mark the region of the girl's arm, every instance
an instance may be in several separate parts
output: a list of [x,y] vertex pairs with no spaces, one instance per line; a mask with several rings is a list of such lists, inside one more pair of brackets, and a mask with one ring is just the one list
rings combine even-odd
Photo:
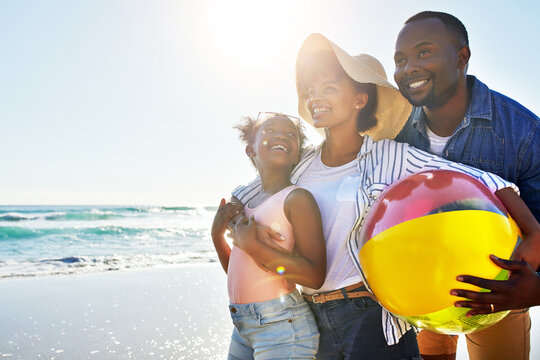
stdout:
[[286,199],[284,205],[284,211],[292,226],[295,238],[295,251],[291,253],[281,250],[257,240],[256,228],[257,224],[252,217],[236,224],[233,236],[235,245],[241,248],[256,260],[272,271],[278,272],[294,283],[316,289],[320,288],[324,282],[326,274],[326,247],[322,227],[322,223],[319,209],[312,195],[307,190],[298,188],[292,191]]
[[516,193],[512,188],[505,188],[495,192],[495,193],[507,209],[511,217],[515,220],[523,235],[523,240],[515,252],[513,260],[522,260],[527,262],[533,269],[537,269],[540,265],[540,226],[531,212],[522,199]]
[[240,207],[236,204],[230,202],[228,203],[222,198],[218,209],[215,215],[212,226],[211,233],[212,240],[222,267],[227,274],[229,260],[231,249],[225,239],[225,232],[226,232],[228,223],[235,217],[241,213]]

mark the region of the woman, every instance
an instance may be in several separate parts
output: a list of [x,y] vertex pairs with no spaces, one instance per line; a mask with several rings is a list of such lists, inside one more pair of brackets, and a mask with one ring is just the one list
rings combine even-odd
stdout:
[[[429,169],[449,169],[465,172],[479,179],[493,191],[516,199],[515,186],[495,176],[467,166],[450,162],[401,143],[381,139],[394,137],[408,117],[411,107],[395,88],[387,82],[383,66],[374,58],[365,54],[353,57],[319,34],[312,34],[306,39],[299,52],[296,65],[296,76],[299,114],[324,133],[324,141],[318,147],[305,151],[290,180],[312,192],[320,208],[327,249],[327,275],[323,286],[318,289],[302,288],[302,292],[314,313],[320,330],[320,344],[317,359],[420,359],[415,333],[409,325],[392,316],[375,301],[366,288],[357,258],[359,244],[358,240],[362,219],[379,194],[394,181],[414,173]],[[247,186],[237,188],[232,195],[244,204],[259,191],[259,182],[256,180]]]

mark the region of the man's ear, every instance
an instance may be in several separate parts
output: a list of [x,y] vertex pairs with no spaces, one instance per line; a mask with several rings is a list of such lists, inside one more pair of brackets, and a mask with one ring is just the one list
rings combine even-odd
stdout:
[[467,69],[469,61],[471,56],[471,52],[469,47],[468,45],[464,45],[459,48],[458,53],[458,67],[461,69]]
[[247,145],[245,149],[245,151],[248,156],[248,157],[253,158],[255,155],[255,153],[252,145]]

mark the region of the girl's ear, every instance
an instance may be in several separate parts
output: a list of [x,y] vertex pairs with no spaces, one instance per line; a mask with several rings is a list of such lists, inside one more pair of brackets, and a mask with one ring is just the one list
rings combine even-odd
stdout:
[[253,158],[255,155],[255,153],[252,145],[247,145],[245,149],[245,151],[248,156],[248,157]]
[[366,105],[368,101],[369,97],[367,93],[358,93],[356,96],[355,109],[359,110],[364,108]]

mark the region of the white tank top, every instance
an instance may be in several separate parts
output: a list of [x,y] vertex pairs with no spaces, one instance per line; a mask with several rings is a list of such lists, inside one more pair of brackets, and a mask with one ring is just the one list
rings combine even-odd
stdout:
[[320,152],[299,179],[297,185],[311,191],[320,209],[327,252],[327,274],[323,286],[319,289],[302,288],[303,293],[310,294],[334,290],[363,281],[362,277],[351,260],[347,247],[347,237],[356,219],[356,197],[360,181],[356,159],[339,167],[329,167],[323,164]]

